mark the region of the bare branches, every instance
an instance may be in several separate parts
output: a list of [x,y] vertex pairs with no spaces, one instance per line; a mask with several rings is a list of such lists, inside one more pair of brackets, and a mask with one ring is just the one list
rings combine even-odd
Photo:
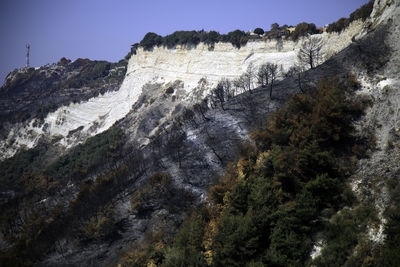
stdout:
[[308,74],[305,70],[304,67],[298,66],[300,65],[295,65],[290,68],[286,74],[286,77],[293,77],[297,83],[300,91],[303,93],[305,92],[305,88],[309,80]]
[[321,51],[321,50],[323,46],[323,42],[321,37],[309,36],[307,36],[305,40],[304,40],[300,49],[297,56],[300,64],[301,65],[305,67],[306,66],[312,69],[314,68],[321,63],[323,54],[322,56]]
[[278,66],[277,64],[269,63],[268,62],[267,67],[269,72],[270,80],[270,100],[272,97],[272,91],[274,83],[277,78],[278,74]]
[[264,88],[268,86],[269,84],[270,88],[270,98],[272,98],[272,91],[274,83],[276,80],[278,76],[279,71],[278,70],[278,64],[272,63],[263,63],[259,68],[257,74],[257,80],[259,85]]
[[264,88],[265,86],[266,88],[269,83],[269,78],[270,80],[269,74],[269,70],[266,62],[259,67],[257,74],[257,82],[260,86]]
[[250,63],[247,68],[246,72],[233,82],[234,86],[238,89],[243,92],[247,92],[248,90],[251,94],[251,90],[254,88],[254,81],[256,74],[256,72],[253,64],[251,63]]
[[213,101],[219,102],[221,106],[222,109],[225,110],[224,106],[224,102],[229,98],[233,96],[232,95],[231,89],[232,85],[230,81],[224,78],[218,82],[218,83],[215,89],[213,89],[211,97],[212,97]]

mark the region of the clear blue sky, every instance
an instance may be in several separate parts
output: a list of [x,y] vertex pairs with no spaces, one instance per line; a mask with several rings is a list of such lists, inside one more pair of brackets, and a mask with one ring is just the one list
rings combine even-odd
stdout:
[[164,36],[177,30],[214,30],[224,33],[237,29],[248,30],[261,27],[268,31],[272,23],[295,25],[301,22],[312,22],[319,26],[323,26],[349,14],[369,0],[199,0],[195,1],[187,0],[69,0],[62,1],[52,0],[0,0],[0,84],[3,84],[6,75],[14,69],[25,66],[25,45],[30,42],[31,48],[30,66],[39,66],[49,63],[57,62],[62,56],[73,60],[79,57],[100,60],[117,61],[124,57],[130,49],[130,45],[141,40],[145,33],[152,31]]

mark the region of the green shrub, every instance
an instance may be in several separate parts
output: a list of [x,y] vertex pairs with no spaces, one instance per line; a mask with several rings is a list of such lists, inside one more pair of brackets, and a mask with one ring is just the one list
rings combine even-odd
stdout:
[[155,33],[151,32],[150,32],[146,34],[140,43],[140,47],[141,45],[145,50],[149,50],[153,48],[154,46],[158,46],[162,44],[163,40],[163,38]]
[[225,35],[221,35],[221,39],[219,39],[223,42],[228,42],[232,43],[232,45],[238,48],[246,44],[249,39],[249,35],[244,32],[240,30],[234,30],[236,31],[229,32],[229,33]]
[[370,15],[373,9],[374,1],[375,0],[370,0],[368,3],[363,5],[359,8],[350,14],[350,22],[360,19],[363,21],[365,21]]
[[347,28],[350,23],[350,20],[347,18],[340,18],[339,20],[333,23],[329,24],[327,28],[327,32],[340,32]]
[[72,149],[72,151],[66,155],[59,158],[46,169],[45,173],[50,176],[57,178],[71,178],[80,180],[82,178],[88,173],[98,170],[98,168],[114,161],[120,156],[123,138],[124,138],[124,133],[119,127],[112,127],[106,131],[88,139],[85,143],[79,145]]
[[45,166],[43,166],[43,158],[45,155],[48,148],[48,144],[43,143],[39,143],[35,148],[20,151],[11,158],[6,159],[0,162],[0,184],[3,186],[10,186],[16,183],[17,179],[25,173],[32,172],[36,172]]
[[256,28],[254,31],[255,34],[259,34],[260,35],[264,34],[264,30],[261,28]]
[[316,24],[303,22],[298,24],[297,25],[294,32],[290,35],[292,39],[296,41],[297,40],[301,37],[305,36],[308,34],[313,34],[317,33],[316,26],[314,25]]
[[203,249],[203,244],[202,240],[204,232],[204,223],[201,218],[196,216],[191,218],[183,223],[180,229],[173,242],[173,246],[168,247],[165,251],[164,259],[162,265],[163,266],[171,267],[178,266],[207,266],[202,253]]
[[369,17],[372,11],[374,3],[374,0],[370,0],[368,3],[363,5],[359,8],[353,12],[351,13],[349,18],[341,18],[335,22],[332,23],[328,25],[327,32],[340,32],[346,29],[350,23],[356,20],[360,19],[364,21]]
[[320,256],[313,261],[313,265],[318,266],[343,266],[352,254],[362,235],[364,235],[367,228],[377,222],[376,214],[372,208],[363,206],[360,206],[353,210],[346,209],[335,215],[326,223],[325,230],[325,236],[327,244],[322,251]]

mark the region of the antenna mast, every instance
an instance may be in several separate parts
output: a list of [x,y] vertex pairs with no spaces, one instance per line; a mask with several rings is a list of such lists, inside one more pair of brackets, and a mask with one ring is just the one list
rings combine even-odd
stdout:
[[29,67],[30,64],[29,63],[30,47],[30,44],[27,44],[26,47],[26,67]]

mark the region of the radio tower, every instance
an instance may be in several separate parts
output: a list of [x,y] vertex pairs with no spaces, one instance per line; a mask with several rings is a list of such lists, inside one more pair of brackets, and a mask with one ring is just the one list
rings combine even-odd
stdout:
[[27,44],[26,47],[26,67],[30,68],[29,67],[30,64],[29,63],[30,47],[30,44]]

